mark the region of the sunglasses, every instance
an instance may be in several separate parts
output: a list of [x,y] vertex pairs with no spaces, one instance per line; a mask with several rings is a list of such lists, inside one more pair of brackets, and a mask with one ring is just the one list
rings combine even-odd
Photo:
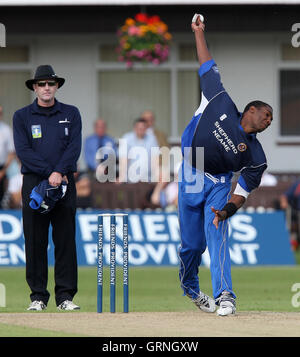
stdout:
[[47,83],[49,87],[52,87],[56,85],[58,83],[55,81],[39,81],[41,82],[37,82],[37,86],[40,87],[45,87],[46,85]]

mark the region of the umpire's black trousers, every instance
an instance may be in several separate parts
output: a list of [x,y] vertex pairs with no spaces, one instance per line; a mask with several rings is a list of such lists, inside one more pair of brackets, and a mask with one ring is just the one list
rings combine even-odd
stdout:
[[52,225],[52,236],[54,247],[54,251],[55,265],[54,270],[56,306],[65,300],[72,300],[77,291],[77,262],[75,236],[76,193],[76,189],[73,174],[68,175],[69,182],[67,192],[63,199],[56,203],[56,207],[47,214],[41,214],[30,208],[29,204],[30,200],[29,196],[34,186],[38,185],[42,178],[34,174],[25,174],[23,177],[22,198],[23,202],[23,226],[25,241],[26,269],[26,279],[31,291],[31,301],[37,300],[42,301],[47,305],[50,295],[47,289],[48,275],[48,263],[47,254],[49,226]]

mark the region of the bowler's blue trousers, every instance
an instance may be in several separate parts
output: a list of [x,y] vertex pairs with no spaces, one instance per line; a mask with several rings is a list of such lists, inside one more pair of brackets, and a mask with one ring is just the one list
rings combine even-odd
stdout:
[[204,174],[203,189],[199,192],[187,192],[188,183],[183,180],[179,183],[178,203],[180,228],[181,234],[181,246],[179,251],[180,265],[179,275],[181,286],[184,292],[193,298],[197,297],[200,288],[199,284],[198,271],[201,261],[201,257],[207,246],[210,257],[210,265],[213,294],[215,300],[225,290],[229,292],[235,297],[232,287],[231,272],[231,265],[228,241],[228,220],[219,222],[218,230],[213,223],[215,215],[210,208],[222,209],[228,201],[230,193],[232,173],[229,174],[215,175],[213,176]]

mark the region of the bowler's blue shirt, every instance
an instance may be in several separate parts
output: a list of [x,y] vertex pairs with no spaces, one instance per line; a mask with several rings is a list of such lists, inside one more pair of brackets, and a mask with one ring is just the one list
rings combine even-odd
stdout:
[[218,69],[214,60],[210,60],[201,65],[199,73],[201,83],[202,95],[200,106],[183,133],[182,138],[182,152],[184,156],[184,147],[191,147],[192,154],[192,166],[196,168],[196,147],[204,147],[204,171],[214,175],[240,171],[241,174],[238,182],[243,189],[249,192],[259,186],[262,175],[267,166],[265,154],[255,134],[249,134],[245,132],[240,123],[242,115],[222,85]]
[[21,162],[21,171],[23,174],[30,173],[36,174],[47,179],[52,172],[59,172],[63,175],[77,171],[77,161],[80,155],[81,149],[81,128],[82,130],[81,117],[79,111],[75,106],[65,104],[60,102],[55,99],[55,103],[50,111],[46,111],[37,105],[37,98],[33,103],[15,112],[13,119],[13,134],[16,153]]

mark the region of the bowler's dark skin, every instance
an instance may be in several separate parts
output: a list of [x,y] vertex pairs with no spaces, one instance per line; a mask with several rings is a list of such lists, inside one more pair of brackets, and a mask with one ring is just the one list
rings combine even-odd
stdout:
[[[251,106],[248,111],[244,112],[241,121],[241,125],[245,132],[249,134],[259,133],[263,131],[270,126],[273,119],[273,111],[271,107],[265,106],[258,108]],[[212,59],[207,47],[205,38],[204,33],[205,25],[201,21],[199,15],[196,22],[192,23],[191,27],[195,35],[196,46],[197,48],[197,53],[200,65]],[[213,207],[210,209],[215,213],[215,217],[213,223],[217,229],[218,228],[219,222],[225,220],[227,217],[227,212],[222,210],[217,210]],[[228,202],[229,203],[233,203],[238,209],[242,207],[246,200],[244,196],[233,194]]]

